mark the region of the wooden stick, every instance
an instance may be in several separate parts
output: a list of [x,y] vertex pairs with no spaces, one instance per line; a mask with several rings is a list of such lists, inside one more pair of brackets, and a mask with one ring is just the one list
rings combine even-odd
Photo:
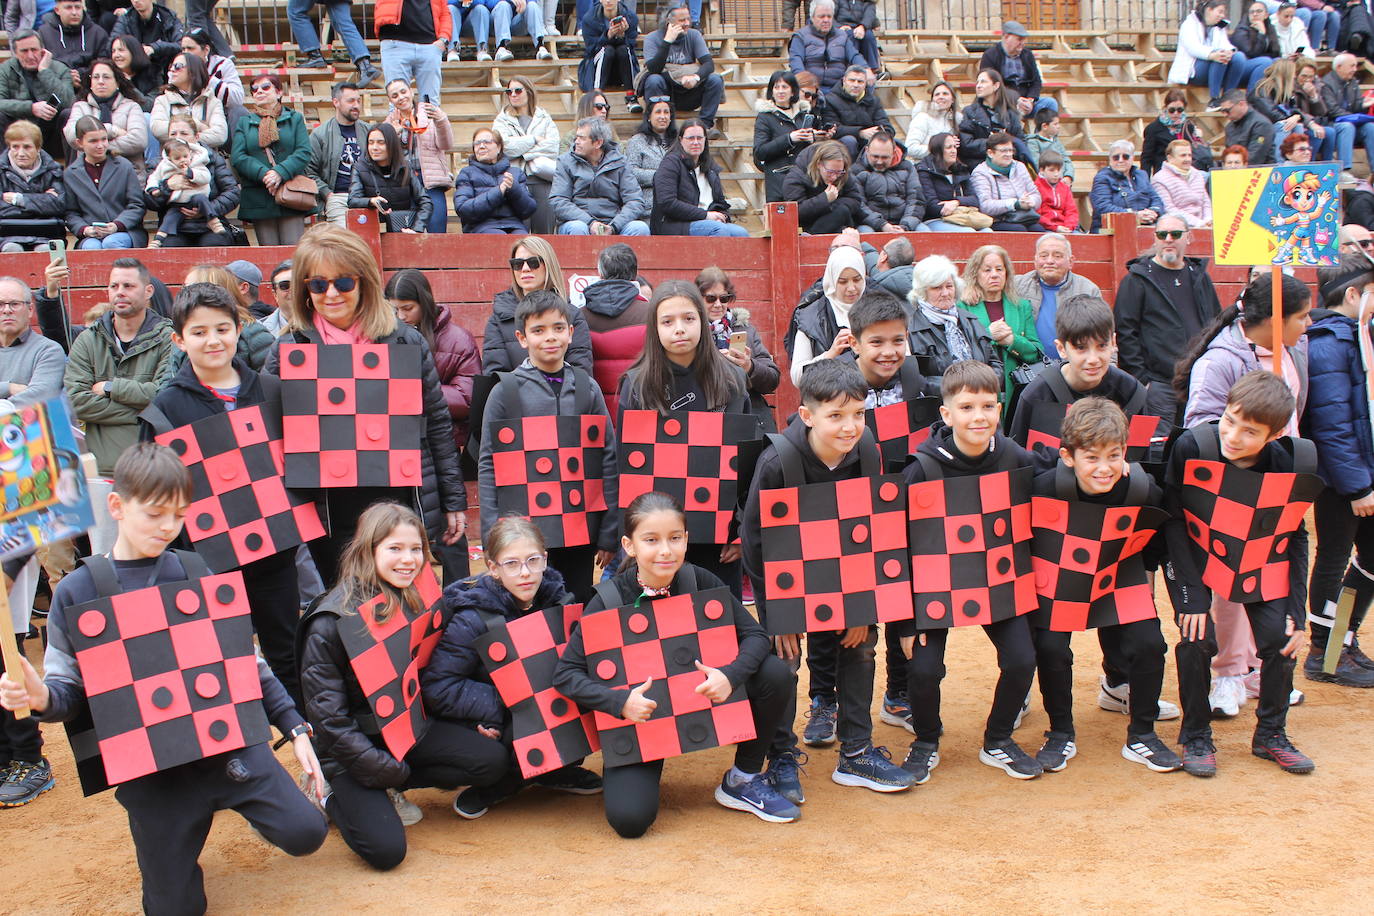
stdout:
[[1273,373],[1283,378],[1282,356],[1284,351],[1283,342],[1282,289],[1284,275],[1282,267],[1274,264],[1271,268],[1271,294],[1273,318],[1273,339],[1272,343]]
[[[21,656],[11,620],[9,597],[9,584],[0,576],[0,650],[3,654],[4,666],[11,679],[22,683],[24,679],[23,667],[21,663]],[[16,719],[23,719],[29,717],[30,711],[26,706],[12,711]]]
[[1334,675],[1350,624],[1354,605],[1355,593],[1351,588],[1343,587],[1337,603],[1335,618],[1328,634],[1328,639],[1323,660],[1323,672]]

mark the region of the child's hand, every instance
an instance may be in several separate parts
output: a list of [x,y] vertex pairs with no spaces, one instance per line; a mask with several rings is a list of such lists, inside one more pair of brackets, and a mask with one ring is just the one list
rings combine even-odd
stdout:
[[1208,616],[1206,612],[1194,614],[1180,614],[1177,619],[1181,637],[1187,641],[1198,641],[1206,637]]
[[492,726],[482,725],[478,724],[477,729],[478,733],[493,740],[501,740],[501,732],[499,728]]
[[800,643],[798,634],[788,634],[774,637],[775,651],[778,657],[787,660],[799,658],[800,654]]
[[310,794],[319,802],[323,802],[323,793],[324,779],[321,766],[314,749],[309,735],[302,734],[292,740],[292,748],[298,762],[301,766],[304,773],[310,777]]
[[22,682],[14,680],[8,672],[0,678],[0,706],[9,711],[14,711],[26,708],[39,714],[47,709],[50,697],[48,689],[27,658],[20,658]]
[[652,683],[652,678],[648,678],[645,682],[632,690],[621,711],[621,717],[627,721],[638,722],[647,722],[658,704],[644,695]]
[[1284,657],[1296,658],[1306,640],[1307,633],[1304,628],[1296,626],[1292,617],[1286,618],[1285,635],[1290,638],[1280,652]]
[[[913,650],[918,637],[912,636],[906,636],[904,637],[899,637],[899,645],[904,656],[909,660],[912,656]],[[920,645],[925,646],[927,640],[926,635],[923,633],[919,635]]]
[[738,542],[733,544],[727,544],[723,546],[720,555],[720,563],[727,564],[737,562],[741,556],[741,546]]
[[849,649],[858,647],[864,643],[868,636],[869,632],[869,626],[857,626],[846,629],[840,643],[841,648]]
[[706,675],[705,680],[695,688],[695,692],[704,696],[713,703],[719,704],[729,698],[732,688],[727,678],[719,669],[706,666],[699,660],[694,662],[697,670]]

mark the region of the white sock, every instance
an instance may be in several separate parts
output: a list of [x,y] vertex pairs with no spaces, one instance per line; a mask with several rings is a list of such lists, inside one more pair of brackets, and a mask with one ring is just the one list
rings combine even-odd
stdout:
[[746,773],[738,768],[738,766],[732,766],[726,775],[726,783],[734,788],[750,781],[758,775]]

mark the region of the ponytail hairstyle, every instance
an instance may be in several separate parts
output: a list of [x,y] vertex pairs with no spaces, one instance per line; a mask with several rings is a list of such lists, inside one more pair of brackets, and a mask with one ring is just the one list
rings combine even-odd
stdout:
[[[636,530],[648,516],[660,512],[674,512],[685,529],[687,520],[684,509],[675,497],[658,491],[648,491],[635,498],[626,509],[622,510],[623,537],[632,539]],[[637,560],[627,555],[618,569],[623,572],[635,566]]]
[[[1243,328],[1250,331],[1259,328],[1272,320],[1272,276],[1265,271],[1252,280],[1242,292],[1237,302],[1223,310],[1213,322],[1194,339],[1187,353],[1176,365],[1173,381],[1173,386],[1181,401],[1186,401],[1189,393],[1192,368],[1219,334],[1239,318]],[[1306,284],[1294,277],[1284,274],[1281,286],[1281,316],[1286,318],[1305,309],[1311,298],[1311,291]]]
[[340,561],[338,583],[334,588],[343,595],[344,613],[356,613],[358,607],[380,594],[387,598],[387,604],[374,615],[378,622],[385,622],[404,602],[415,615],[424,612],[425,608],[414,584],[399,593],[376,573],[375,550],[398,527],[408,525],[414,527],[420,537],[426,565],[435,565],[423,520],[411,509],[394,502],[382,501],[370,505],[359,518],[354,535],[345,548]]
[[[677,279],[664,281],[655,290],[649,304],[644,349],[630,370],[636,370],[630,386],[638,402],[646,409],[666,413],[670,411],[672,366],[658,333],[658,310],[666,300],[685,297],[697,310],[701,331],[695,355],[689,369],[695,375],[705,397],[708,410],[722,410],[743,392],[728,363],[715,346],[709,329],[710,324],[702,295],[694,283]],[[630,527],[627,521],[624,530],[629,531]]]

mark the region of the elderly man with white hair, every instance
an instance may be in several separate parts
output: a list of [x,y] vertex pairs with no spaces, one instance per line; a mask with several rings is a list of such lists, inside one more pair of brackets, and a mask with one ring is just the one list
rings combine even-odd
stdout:
[[959,295],[962,282],[957,268],[950,259],[941,255],[931,255],[917,263],[912,272],[912,289],[907,299],[914,311],[909,320],[910,354],[917,359],[928,386],[926,394],[938,396],[941,377],[946,369],[955,362],[967,359],[979,360],[990,365],[1000,378],[1002,374],[1002,361],[987,329],[976,316],[959,305]]
[[838,87],[848,66],[865,67],[868,81],[872,81],[873,75],[857,44],[853,41],[851,33],[834,25],[835,7],[834,0],[815,0],[810,7],[808,24],[793,33],[788,46],[789,67],[795,74],[805,70],[816,76],[822,93],[827,93]]
[[1038,238],[1034,252],[1033,271],[1016,275],[1014,286],[1016,296],[1030,303],[1033,310],[1037,335],[1041,341],[1054,341],[1057,336],[1055,332],[1055,318],[1059,301],[1079,296],[1090,296],[1102,298],[1101,289],[1089,280],[1073,272],[1073,253],[1069,237],[1057,232],[1046,232]]
[[1130,140],[1114,141],[1109,148],[1109,168],[1097,170],[1090,195],[1093,213],[1091,231],[1095,233],[1101,229],[1103,217],[1107,213],[1134,212],[1141,223],[1148,225],[1153,224],[1165,208],[1148,175],[1135,164],[1135,146]]
[[[1332,58],[1332,70],[1319,80],[1321,97],[1327,108],[1327,115],[1332,121],[1344,115],[1367,113],[1357,73],[1359,58],[1353,54],[1344,51]],[[1357,125],[1356,129],[1360,144],[1367,152],[1374,151],[1374,122],[1365,122]]]

